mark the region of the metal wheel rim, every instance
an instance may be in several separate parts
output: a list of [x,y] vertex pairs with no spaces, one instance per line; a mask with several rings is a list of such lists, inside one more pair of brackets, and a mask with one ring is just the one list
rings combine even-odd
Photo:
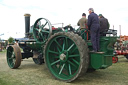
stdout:
[[14,49],[12,47],[8,47],[7,56],[7,61],[10,68],[13,68],[15,63],[16,57],[15,56]]
[[[48,67],[54,76],[55,76],[60,79],[64,80],[68,80],[72,78],[77,75],[80,65],[80,54],[76,44],[75,43],[75,42],[68,37],[64,35],[62,35],[54,37],[48,45],[46,53],[47,54],[45,55],[50,57],[46,57],[46,61],[47,61],[46,63]],[[60,38],[64,40],[61,41],[63,41],[61,45]],[[49,56],[53,54],[54,54],[54,56]],[[65,57],[62,57],[63,55],[64,54]],[[58,52],[60,53],[57,53]]]

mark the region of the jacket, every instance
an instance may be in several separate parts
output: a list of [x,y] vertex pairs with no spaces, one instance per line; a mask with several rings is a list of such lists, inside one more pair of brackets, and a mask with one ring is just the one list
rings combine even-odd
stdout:
[[81,29],[86,28],[86,25],[85,25],[87,22],[86,18],[82,17],[78,22],[77,25],[80,26]]
[[100,24],[100,32],[102,33],[103,32],[107,32],[107,31],[109,28],[109,23],[107,19],[105,18],[99,18]]
[[93,29],[94,25],[99,25],[99,20],[98,15],[93,12],[88,16],[88,23],[87,24],[90,31],[92,27]]

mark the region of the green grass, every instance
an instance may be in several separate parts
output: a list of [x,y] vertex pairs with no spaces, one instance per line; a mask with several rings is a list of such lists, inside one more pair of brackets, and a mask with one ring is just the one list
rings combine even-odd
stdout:
[[0,53],[5,53],[6,51],[7,50],[4,50],[0,51]]
[[63,82],[55,79],[49,72],[45,65],[46,64],[41,65],[37,65],[31,60],[33,59],[27,59],[23,60],[19,69],[10,69],[7,64],[6,61],[5,52],[0,52],[0,85],[128,85],[128,61],[125,57],[121,58],[122,56],[119,57],[119,62],[114,64],[108,68],[107,69],[103,69],[97,70],[94,72],[87,73],[81,77],[75,80],[74,82],[68,83]]
[[[0,85],[24,85],[22,83],[15,81],[9,80],[5,80],[2,78],[0,78]],[[5,79],[9,79],[7,78],[9,77],[5,78]],[[14,80],[15,80],[15,79],[14,78]]]
[[21,82],[14,77],[16,76],[12,76],[12,73],[10,76],[10,74],[3,71],[4,72],[0,71],[0,85],[12,85],[16,84],[17,85],[22,85],[24,84],[20,83]]

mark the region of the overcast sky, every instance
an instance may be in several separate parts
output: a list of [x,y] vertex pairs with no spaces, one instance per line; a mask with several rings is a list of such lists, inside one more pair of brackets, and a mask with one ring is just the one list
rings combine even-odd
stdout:
[[[119,24],[120,26],[121,24],[122,31],[121,29],[121,34],[124,35],[128,35],[128,0],[0,0],[0,37],[6,39],[11,36],[15,38],[20,38],[24,37],[25,30],[24,19],[24,15],[25,13],[29,13],[31,14],[31,18],[30,25],[33,25],[36,20],[41,17],[47,18],[52,24],[57,23],[64,23],[64,25],[66,25],[70,24],[76,28],[78,28],[74,26],[76,26],[78,21],[81,17],[82,13],[86,13],[88,18],[88,9],[91,8],[89,7],[94,8],[95,13],[99,14],[103,14],[108,20],[110,24],[110,28],[113,29],[113,24],[115,29],[119,31]],[[5,34],[1,36],[2,33],[3,34],[3,33]],[[119,34],[119,32],[118,31],[118,36]]]

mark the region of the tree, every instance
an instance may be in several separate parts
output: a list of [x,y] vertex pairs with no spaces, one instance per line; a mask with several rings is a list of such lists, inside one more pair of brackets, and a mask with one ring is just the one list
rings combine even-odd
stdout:
[[9,44],[13,44],[14,42],[14,38],[10,37],[9,38],[8,40]]

